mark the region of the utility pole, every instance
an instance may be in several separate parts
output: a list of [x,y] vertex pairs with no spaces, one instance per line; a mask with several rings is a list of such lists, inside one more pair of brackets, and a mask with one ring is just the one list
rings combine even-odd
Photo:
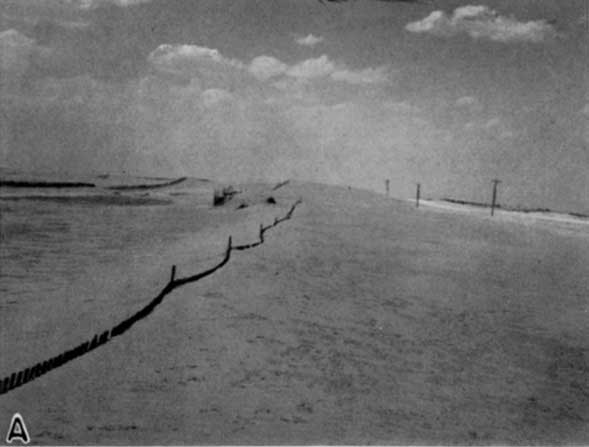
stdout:
[[589,32],[589,4],[586,0],[585,2],[585,22],[586,32]]
[[501,181],[497,179],[493,179],[495,180],[492,180],[493,184],[492,200],[491,209],[491,216],[495,215],[494,214],[494,210],[496,206],[497,192],[497,185],[502,182]]
[[386,196],[389,197],[390,193],[390,180],[388,179],[385,180]]
[[416,206],[418,209],[419,205],[421,192],[421,184],[419,183],[417,183],[416,196]]

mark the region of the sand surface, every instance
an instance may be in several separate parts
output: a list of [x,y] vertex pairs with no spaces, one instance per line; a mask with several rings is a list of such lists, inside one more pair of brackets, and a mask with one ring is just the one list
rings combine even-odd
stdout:
[[240,243],[256,240],[258,224],[282,215],[299,196],[304,200],[291,219],[269,233],[263,246],[233,255],[228,265],[211,277],[174,291],[149,318],[140,322],[122,337],[0,398],[0,413],[7,424],[13,411],[22,413],[35,444],[371,444],[484,444],[589,443],[589,234],[586,226],[562,228],[412,206],[365,191],[291,183],[271,193],[279,202],[273,206],[261,203],[236,211],[237,198],[223,209],[213,210],[210,224],[134,267],[126,270],[124,280],[105,267],[100,276],[73,283],[67,294],[89,296],[103,289],[102,300],[42,305],[31,320],[31,308],[11,318],[28,322],[29,330],[20,332],[14,322],[14,339],[2,344],[4,374],[60,352],[48,352],[56,344],[66,350],[97,330],[105,329],[155,295],[167,280],[171,263],[177,263],[180,273],[196,272],[215,262],[229,233]]

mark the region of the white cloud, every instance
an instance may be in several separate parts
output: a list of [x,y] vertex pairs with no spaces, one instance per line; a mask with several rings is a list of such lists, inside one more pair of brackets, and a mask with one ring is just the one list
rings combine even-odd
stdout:
[[230,78],[234,80],[238,77],[248,74],[260,81],[266,81],[273,78],[284,77],[297,79],[304,82],[316,79],[326,79],[353,84],[373,84],[387,82],[390,72],[389,67],[370,67],[358,70],[351,69],[342,64],[337,64],[325,54],[319,57],[307,59],[289,66],[278,59],[271,56],[263,55],[256,57],[248,64],[223,56],[218,50],[194,45],[166,45],[161,45],[149,54],[148,60],[157,71],[164,74],[177,75],[189,79],[197,77],[203,80],[207,79],[217,84],[221,84]]
[[552,25],[543,20],[522,22],[512,17],[501,16],[495,11],[486,6],[480,5],[468,5],[457,8],[451,16],[440,10],[434,11],[428,16],[421,20],[409,23],[406,27],[408,31],[416,33],[428,33],[438,36],[452,36],[457,34],[464,33],[475,39],[486,39],[499,42],[529,42],[538,43],[555,36],[556,32]]
[[309,34],[308,36],[302,37],[296,39],[296,43],[303,46],[307,46],[312,47],[316,45],[324,40],[323,37],[317,36],[312,35],[314,34]]
[[218,50],[194,45],[173,45],[165,44],[161,45],[149,54],[148,59],[151,63],[164,69],[179,70],[188,69],[197,67],[201,63],[213,62],[222,65],[233,66],[241,69],[244,65],[235,60],[226,58],[221,55]]
[[274,57],[262,55],[253,59],[249,65],[248,70],[255,77],[260,80],[265,80],[284,74],[289,67]]
[[446,15],[443,11],[433,11],[430,15],[421,20],[409,23],[406,27],[406,30],[417,33],[421,33],[430,32],[436,34],[441,34],[445,31],[447,33],[450,26],[448,17]]
[[246,83],[250,77],[246,70],[246,66],[240,61],[223,56],[218,50],[194,45],[161,45],[150,53],[148,59],[155,71],[166,77],[178,78],[185,81],[197,78],[203,83],[203,88],[222,87]]
[[328,76],[335,71],[336,68],[334,63],[325,54],[317,58],[311,58],[294,65],[287,70],[287,74],[292,77],[306,79],[310,79]]
[[330,78],[336,81],[345,82],[351,84],[373,84],[386,82],[388,80],[389,70],[385,67],[369,68],[358,70],[349,69],[343,65],[332,62],[326,54],[316,58],[308,59],[297,64],[289,68],[286,72],[288,76],[301,79]]

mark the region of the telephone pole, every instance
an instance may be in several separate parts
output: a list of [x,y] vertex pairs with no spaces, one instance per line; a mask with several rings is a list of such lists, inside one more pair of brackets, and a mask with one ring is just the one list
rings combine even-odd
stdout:
[[419,205],[421,192],[421,184],[419,183],[417,183],[416,196],[416,206],[418,209]]
[[385,180],[386,196],[389,197],[390,193],[390,180],[388,179]]
[[496,206],[497,192],[497,187],[500,182],[501,184],[501,181],[497,179],[493,179],[495,180],[492,180],[493,184],[492,200],[491,209],[491,216],[495,215],[494,214],[494,210]]

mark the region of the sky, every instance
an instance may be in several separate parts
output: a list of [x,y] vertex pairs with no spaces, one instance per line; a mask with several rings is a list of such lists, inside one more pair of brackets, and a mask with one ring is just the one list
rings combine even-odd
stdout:
[[547,207],[563,211],[589,212],[589,75],[587,53],[589,38],[585,0],[388,0],[0,0],[0,166],[70,175],[107,172],[167,176],[189,175],[238,182],[252,180],[276,181],[288,178],[361,187],[383,192],[385,179],[390,179],[392,197],[411,197],[419,181],[426,197],[488,201],[493,178],[501,179],[500,201],[511,206]]

